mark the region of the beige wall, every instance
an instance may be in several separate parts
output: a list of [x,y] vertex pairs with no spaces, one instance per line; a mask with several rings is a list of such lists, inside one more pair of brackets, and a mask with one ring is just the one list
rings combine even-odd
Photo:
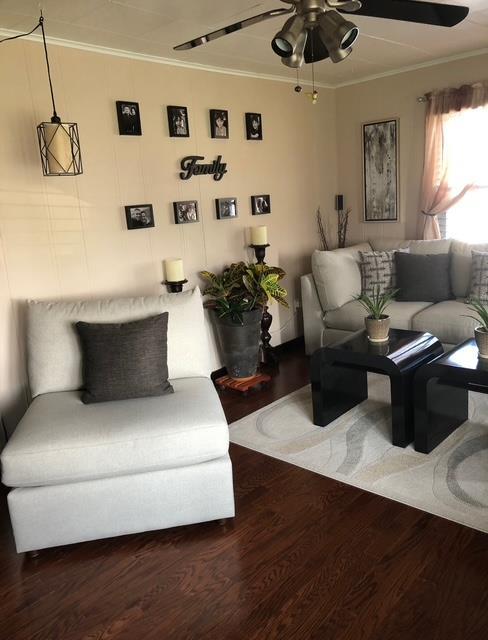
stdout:
[[[190,283],[197,283],[200,269],[220,269],[225,263],[253,257],[247,250],[249,226],[267,224],[271,246],[267,260],[286,269],[291,311],[272,308],[274,343],[288,340],[302,333],[293,302],[299,298],[299,276],[309,270],[309,255],[318,244],[314,214],[319,203],[325,209],[332,201],[336,183],[334,92],[322,89],[319,107],[314,107],[304,95],[298,96],[290,84],[185,69],[54,46],[49,48],[59,112],[65,119],[78,121],[85,173],[78,177],[43,178],[34,127],[51,116],[47,81],[41,46],[24,40],[2,45],[0,72],[2,102],[0,166],[0,410],[11,424],[16,418],[9,408],[13,405],[25,407],[22,304],[27,298],[74,298],[152,294],[161,292],[162,259],[172,256],[182,256]],[[179,161],[188,154],[200,154],[211,160],[221,153],[230,170],[220,183],[205,175],[183,183],[178,177]],[[118,98],[140,102],[143,137],[119,137],[114,103]],[[123,206],[149,202],[154,205],[156,228],[127,232]],[[189,106],[191,139],[168,138],[165,106],[169,104]],[[208,108],[224,108],[230,111],[230,140],[212,140],[209,135]],[[173,223],[172,201],[198,199],[201,223],[180,226]],[[228,221],[216,221],[214,197],[237,196],[240,218]],[[264,125],[264,142],[245,141],[244,112],[262,112]],[[251,216],[250,194],[271,193],[272,215]]]
[[[338,191],[344,193],[347,205],[352,208],[351,220],[348,241],[353,242],[375,237],[415,238],[417,233],[421,178],[423,166],[424,144],[424,125],[425,105],[417,102],[417,97],[432,90],[486,79],[488,54],[455,61],[341,88],[336,91],[338,156]],[[396,223],[363,223],[362,203],[361,123],[394,117],[400,118],[400,221]]]

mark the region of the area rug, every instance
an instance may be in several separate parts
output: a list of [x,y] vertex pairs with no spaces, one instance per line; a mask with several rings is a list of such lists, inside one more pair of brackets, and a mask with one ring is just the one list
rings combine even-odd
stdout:
[[411,445],[404,449],[391,445],[391,423],[389,387],[388,377],[368,373],[369,398],[324,428],[314,426],[312,419],[311,389],[307,386],[230,425],[230,438],[232,442],[337,480],[488,533],[488,396],[470,393],[469,419],[429,455],[417,453]]

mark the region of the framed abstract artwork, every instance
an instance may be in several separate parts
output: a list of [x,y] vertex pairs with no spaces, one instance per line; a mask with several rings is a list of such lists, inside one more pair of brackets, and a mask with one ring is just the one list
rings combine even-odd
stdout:
[[387,120],[362,124],[363,159],[363,187],[364,221],[369,222],[397,222],[399,217],[399,119]]

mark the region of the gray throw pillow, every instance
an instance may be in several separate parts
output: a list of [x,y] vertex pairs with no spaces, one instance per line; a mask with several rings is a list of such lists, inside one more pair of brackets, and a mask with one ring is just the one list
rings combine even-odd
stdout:
[[483,303],[488,303],[488,253],[472,250],[472,257],[471,280],[470,290],[468,299],[475,298],[479,299]]
[[81,399],[85,404],[150,396],[156,396],[174,392],[168,380],[167,347],[168,312],[137,321],[109,324],[79,322],[75,325],[81,341],[83,361],[83,372],[84,388]]
[[452,295],[450,279],[450,254],[430,254],[424,255],[396,252],[395,257],[397,272],[397,286],[399,290],[395,300],[402,301],[412,301],[437,302],[452,299]]
[[[360,256],[361,284],[362,284],[361,293],[365,295],[371,296],[377,293],[382,294],[391,292],[397,288],[396,265],[394,255],[398,250],[393,250],[389,251],[380,251],[360,252]],[[409,252],[409,249],[404,249],[403,251]]]

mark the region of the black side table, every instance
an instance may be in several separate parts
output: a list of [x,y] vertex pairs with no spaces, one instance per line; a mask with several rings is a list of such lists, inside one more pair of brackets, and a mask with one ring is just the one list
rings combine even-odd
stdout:
[[413,374],[418,367],[434,359],[443,353],[443,348],[439,340],[430,334],[412,331],[391,329],[388,343],[370,343],[364,330],[356,333],[342,341],[333,345],[321,348],[314,353],[311,360],[311,374],[314,424],[321,426],[327,425],[368,397],[367,371],[389,375],[391,387],[392,419],[392,441],[394,445],[405,447],[414,439],[413,410]]
[[419,369],[415,376],[415,450],[428,454],[457,428],[468,419],[468,390],[488,393],[488,361],[478,358],[478,349],[473,338],[460,344],[451,351]]

